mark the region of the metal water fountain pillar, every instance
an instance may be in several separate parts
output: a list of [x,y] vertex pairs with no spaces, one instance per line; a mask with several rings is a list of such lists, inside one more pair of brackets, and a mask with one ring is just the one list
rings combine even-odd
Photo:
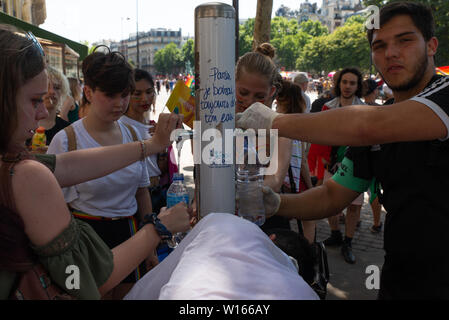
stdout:
[[235,104],[235,77],[234,73],[236,56],[235,47],[235,31],[236,15],[233,6],[221,3],[214,2],[200,5],[195,10],[195,83],[196,117],[194,132],[194,155],[196,176],[195,180],[196,186],[195,191],[199,220],[212,212],[235,213],[235,177],[234,154]]

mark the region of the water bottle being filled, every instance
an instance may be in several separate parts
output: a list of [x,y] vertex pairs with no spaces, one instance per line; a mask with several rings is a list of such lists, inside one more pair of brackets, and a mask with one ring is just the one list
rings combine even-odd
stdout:
[[[184,184],[184,175],[179,173],[175,173],[173,177],[173,181],[167,191],[167,209],[175,206],[179,203],[184,202],[188,207],[189,203],[189,195],[187,190]],[[176,246],[182,239],[186,235],[183,233],[178,233],[174,235],[172,246]]]
[[238,201],[238,215],[241,217],[261,226],[265,223],[265,209],[263,203],[263,195],[262,191],[263,181],[263,177],[262,168],[257,158],[257,152],[255,146],[248,143],[245,137],[244,150],[244,159],[243,164],[236,164],[236,190]]

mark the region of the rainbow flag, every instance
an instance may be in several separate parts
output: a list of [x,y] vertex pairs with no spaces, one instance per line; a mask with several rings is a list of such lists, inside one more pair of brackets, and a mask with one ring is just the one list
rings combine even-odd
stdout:
[[437,74],[444,75],[449,75],[449,66],[445,66],[443,67],[437,67],[436,70]]
[[185,84],[186,84],[187,87],[192,88],[195,84],[195,78],[193,76],[189,75],[187,79]]

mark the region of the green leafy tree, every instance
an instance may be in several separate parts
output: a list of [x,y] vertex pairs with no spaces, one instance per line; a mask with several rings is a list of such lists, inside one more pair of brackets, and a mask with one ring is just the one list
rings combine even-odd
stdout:
[[329,48],[329,35],[323,35],[318,37],[313,38],[310,42],[305,45],[300,56],[296,59],[296,69],[301,70],[317,73],[321,73],[323,71],[327,71],[332,70],[328,64]]
[[288,70],[295,70],[296,61],[300,54],[302,49],[313,37],[300,30],[297,20],[293,19],[289,19],[282,17],[276,17],[272,19],[271,38],[271,43],[275,48],[278,61],[280,66]]
[[360,68],[363,71],[368,72],[371,65],[369,44],[366,40],[366,35],[363,24],[357,16],[349,19],[345,25],[336,29],[332,34],[326,34],[313,38],[309,43],[305,45],[300,56],[296,61],[296,68],[300,70],[305,70],[318,73],[334,71],[346,67],[352,66]]
[[239,31],[239,56],[241,56],[248,52],[251,52],[252,50],[253,41],[254,37],[254,30],[255,20],[253,17],[252,19],[248,19],[244,24],[240,26]]
[[279,60],[280,65],[288,70],[294,70],[296,66],[296,62],[301,53],[303,47],[312,40],[312,37],[304,32],[299,32],[294,35],[288,35],[277,37],[272,40],[272,45],[276,48],[277,56]]
[[348,26],[349,25],[355,25],[353,24],[360,25],[364,25],[366,21],[365,17],[360,15],[355,15],[353,16],[352,16],[345,21],[344,25]]
[[299,28],[298,21],[294,19],[290,19],[290,20],[284,17],[276,17],[272,19],[271,24],[271,39],[274,39],[278,37],[281,37],[289,35],[295,35],[299,32]]
[[334,71],[345,67],[355,66],[366,72],[369,70],[371,64],[370,53],[370,48],[366,38],[366,34],[363,22],[359,22],[357,17],[349,19],[345,25],[335,30],[329,37],[330,48],[329,49],[330,56],[328,57],[329,61],[329,65]]
[[182,48],[182,55],[184,64],[187,64],[188,61],[193,68],[195,64],[195,54],[194,41],[193,39],[189,39],[184,45]]
[[317,21],[308,20],[301,23],[299,27],[300,27],[300,30],[304,32],[313,37],[318,37],[323,35],[327,35],[329,33],[327,28]]
[[170,43],[164,48],[156,52],[154,59],[154,64],[157,71],[163,74],[170,74],[177,73],[183,66],[182,52],[174,43]]

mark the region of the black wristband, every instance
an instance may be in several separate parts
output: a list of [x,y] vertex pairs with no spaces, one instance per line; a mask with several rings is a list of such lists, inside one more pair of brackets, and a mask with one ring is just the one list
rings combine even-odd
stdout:
[[140,224],[139,229],[143,228],[146,224],[153,224],[157,233],[161,237],[162,241],[171,240],[173,236],[171,232],[165,227],[155,213],[151,214],[149,214],[145,215],[142,222]]

